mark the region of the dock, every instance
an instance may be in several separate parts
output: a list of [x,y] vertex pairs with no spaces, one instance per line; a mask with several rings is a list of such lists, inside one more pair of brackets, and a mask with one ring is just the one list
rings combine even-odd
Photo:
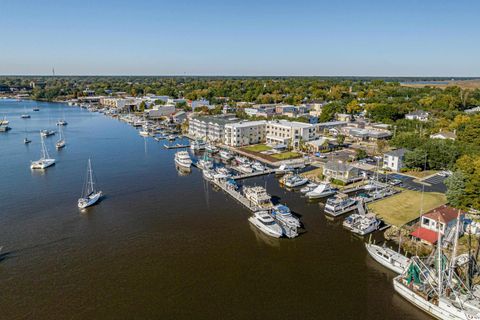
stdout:
[[167,149],[175,149],[186,148],[190,147],[189,143],[188,145],[168,145],[164,144],[164,148]]
[[250,211],[255,212],[264,210],[266,209],[252,205],[251,201],[250,201],[244,196],[239,192],[233,189],[227,187],[227,183],[222,181],[219,181],[215,179],[211,180],[210,180],[213,184],[217,186],[223,190],[231,196],[240,203],[249,209]]
[[[274,169],[269,169],[267,170],[262,171],[258,171],[251,173],[241,173],[232,177],[232,179],[237,180],[239,180],[254,177],[265,175],[268,175],[276,172],[276,170]],[[233,168],[231,168],[235,170],[237,169]]]

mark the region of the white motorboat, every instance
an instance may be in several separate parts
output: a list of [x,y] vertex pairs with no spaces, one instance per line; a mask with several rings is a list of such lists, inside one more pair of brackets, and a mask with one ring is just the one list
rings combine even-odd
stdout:
[[23,119],[27,119],[31,117],[29,114],[22,114],[21,117]]
[[51,136],[55,134],[55,131],[51,130],[44,129],[40,131],[41,136],[43,137],[47,137]]
[[187,151],[180,151],[175,153],[175,162],[178,166],[186,168],[190,168],[192,163],[192,161]]
[[328,214],[335,217],[354,210],[357,208],[357,200],[349,197],[345,194],[339,194],[334,197],[327,199],[325,206],[324,211]]
[[252,187],[244,186],[243,188],[243,192],[245,196],[250,202],[252,204],[258,207],[260,207],[264,209],[269,209],[273,207],[273,205],[271,201],[271,196],[267,193],[266,189],[260,186],[256,186]]
[[60,128],[60,137],[58,141],[57,141],[55,146],[56,146],[57,149],[61,149],[61,148],[65,147],[66,143],[64,138],[62,126]]
[[349,230],[352,230],[354,225],[356,225],[363,217],[363,215],[361,214],[355,213],[348,216],[348,217],[344,219],[343,223],[343,227],[344,227]]
[[205,153],[203,157],[203,158],[198,160],[197,165],[200,169],[206,169],[210,170],[214,168],[214,162],[208,157],[206,153]]
[[254,214],[252,217],[248,218],[249,222],[256,227],[261,231],[267,235],[272,237],[279,238],[283,235],[283,231],[281,226],[265,211],[254,212]]
[[223,176],[230,177],[232,175],[230,171],[227,168],[223,167],[218,167],[216,170],[217,173],[220,174],[225,175]]
[[266,170],[265,166],[260,163],[260,162],[257,161],[252,164],[252,168],[257,171],[264,171]]
[[36,112],[41,110],[37,107],[34,107],[32,110]]
[[59,126],[64,126],[68,124],[64,119],[61,119],[57,121],[56,125]]
[[315,183],[308,183],[306,186],[300,189],[300,192],[304,194],[313,190],[319,185]]
[[31,162],[31,169],[44,169],[49,167],[55,164],[55,159],[50,157],[48,153],[48,151],[44,142],[43,136],[41,136],[41,157],[39,160]]
[[324,183],[320,183],[315,189],[311,191],[306,193],[306,196],[310,199],[316,199],[320,198],[327,197],[336,193],[337,189],[331,187],[330,184]]
[[254,170],[250,165],[246,164],[242,164],[238,166],[237,165],[236,169],[241,172],[244,173],[253,173],[254,171]]
[[208,143],[207,145],[206,143],[205,150],[206,152],[211,154],[215,154],[215,153],[219,152],[219,149],[214,145],[210,143]]
[[290,166],[285,164],[281,164],[275,171],[275,174],[282,175],[280,174],[285,174],[291,172],[293,172],[293,168]]
[[225,150],[220,150],[219,154],[220,156],[223,160],[228,160],[226,161],[233,159],[233,155],[229,152]]
[[401,274],[409,264],[409,259],[405,256],[385,246],[380,246],[373,244],[367,243],[366,246],[367,251],[373,259],[385,267],[389,269],[398,274]]
[[377,219],[374,215],[368,214],[364,216],[357,222],[359,223],[354,224],[351,230],[353,232],[362,236],[370,233],[377,230],[379,227],[381,223],[381,221]]
[[250,165],[251,163],[251,162],[248,158],[239,156],[236,156],[235,159],[236,162],[241,165]]
[[139,135],[144,137],[148,137],[149,135],[149,131],[144,129],[143,129],[139,131]]
[[308,179],[302,176],[298,175],[292,175],[288,176],[285,176],[283,180],[284,183],[286,187],[292,188],[299,187],[307,183],[308,183]]
[[211,170],[206,169],[205,168],[202,172],[203,177],[207,180],[212,180],[214,178],[214,174],[215,172]]
[[276,219],[290,227],[294,227],[298,228],[302,226],[298,218],[292,215],[291,211],[287,206],[279,204],[279,205],[274,206],[272,213],[275,218]]
[[87,176],[83,192],[82,197],[78,199],[78,207],[82,209],[90,206],[96,203],[100,199],[102,195],[102,191],[97,190],[95,184],[93,174],[93,170],[91,165],[91,161],[89,158],[87,168]]
[[205,149],[205,142],[202,140],[194,140],[190,145],[191,150],[196,151],[200,151]]

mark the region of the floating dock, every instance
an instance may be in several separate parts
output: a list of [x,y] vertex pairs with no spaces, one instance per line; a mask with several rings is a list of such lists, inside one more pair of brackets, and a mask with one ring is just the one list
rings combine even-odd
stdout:
[[167,149],[175,149],[186,148],[190,147],[189,143],[188,145],[166,145],[165,143],[164,148]]

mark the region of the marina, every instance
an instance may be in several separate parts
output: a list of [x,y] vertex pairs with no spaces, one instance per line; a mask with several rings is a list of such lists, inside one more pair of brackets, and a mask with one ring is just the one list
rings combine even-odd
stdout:
[[[274,297],[280,304],[263,314],[293,317],[321,314],[332,319],[341,310],[346,317],[356,316],[373,319],[429,318],[401,298],[390,303],[394,291],[390,282],[377,280],[388,271],[369,267],[363,240],[351,238],[339,223],[333,223],[325,219],[321,205],[305,201],[300,192],[292,192],[282,188],[273,172],[236,179],[246,186],[264,186],[276,204],[285,204],[298,215],[305,229],[294,239],[277,239],[261,232],[247,220],[253,212],[243,196],[204,179],[197,169],[185,174],[175,171],[175,150],[164,149],[151,137],[144,138],[129,124],[117,118],[80,108],[69,108],[58,104],[25,102],[16,110],[17,102],[2,100],[0,109],[8,113],[12,130],[0,137],[0,143],[11,151],[4,155],[4,179],[17,181],[16,185],[1,186],[2,220],[10,222],[1,224],[2,240],[1,264],[3,276],[0,280],[5,293],[0,305],[7,318],[14,318],[25,308],[55,318],[78,315],[82,317],[94,316],[92,310],[78,307],[89,303],[98,310],[108,310],[120,316],[149,317],[150,313],[127,305],[117,306],[127,296],[132,303],[150,303],[156,315],[181,319],[191,318],[190,311],[214,316],[214,311],[205,310],[202,298],[207,292],[215,292],[208,299],[214,303],[220,303],[236,314],[242,314],[245,305],[260,307],[259,297]],[[27,169],[31,159],[38,158],[40,147],[40,129],[52,128],[64,112],[69,124],[62,129],[68,138],[68,147],[60,152],[54,150],[55,139],[45,138],[46,146],[57,164],[46,170],[32,171]],[[85,175],[85,165],[89,156],[94,160],[95,172],[106,195],[101,202],[80,212],[76,204]],[[185,281],[194,283],[200,273],[205,282],[192,290],[175,295],[179,276]],[[25,126],[19,123],[24,103],[29,109],[38,104],[39,110]],[[51,294],[62,296],[62,285],[74,285],[73,296],[63,299],[49,299]],[[262,272],[273,259],[280,261],[262,277],[249,278],[245,272]],[[292,291],[298,301],[310,301],[299,309],[291,310]],[[87,293],[101,288],[111,293],[93,298]],[[148,285],[155,289],[150,297],[137,288]],[[224,300],[233,290],[240,304]],[[377,309],[387,304],[392,306],[380,314]],[[126,279],[123,288],[118,288],[118,278]],[[27,134],[32,142],[25,146],[22,141]],[[174,306],[164,302],[173,295]],[[235,279],[226,275],[231,274],[243,274]],[[288,273],[290,280],[279,282]],[[34,281],[34,291],[26,294]],[[20,236],[26,232],[32,235],[28,238]],[[185,302],[186,297],[193,297],[194,301]],[[375,283],[374,291],[369,283]],[[52,273],[45,270],[59,270]]]

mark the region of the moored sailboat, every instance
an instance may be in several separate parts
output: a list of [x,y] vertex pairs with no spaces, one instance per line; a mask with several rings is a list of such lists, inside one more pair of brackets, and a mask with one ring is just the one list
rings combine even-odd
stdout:
[[102,195],[102,191],[96,190],[93,174],[93,170],[91,165],[91,161],[92,160],[88,159],[87,172],[87,176],[86,181],[82,195],[82,197],[78,199],[78,207],[82,209],[90,206],[96,203],[100,199]]
[[33,161],[31,163],[31,169],[44,169],[49,167],[55,164],[55,159],[50,157],[48,153],[48,151],[44,142],[43,136],[41,134],[41,157],[39,160]]

